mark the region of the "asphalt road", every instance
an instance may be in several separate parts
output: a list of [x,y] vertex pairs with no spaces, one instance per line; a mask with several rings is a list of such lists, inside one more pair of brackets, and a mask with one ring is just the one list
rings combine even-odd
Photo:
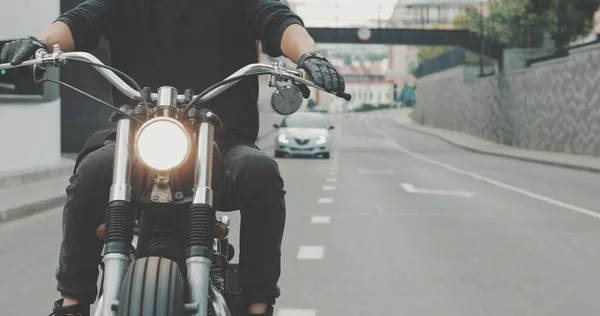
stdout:
[[[409,315],[413,316],[532,315],[596,315],[600,309],[600,271],[600,206],[596,187],[600,186],[600,174],[590,173],[471,153],[453,147],[437,139],[402,129],[391,119],[354,115],[347,117],[334,117],[336,144],[332,159],[277,159],[286,182],[288,211],[283,256],[282,295],[277,304],[278,316],[345,315]],[[54,210],[0,226],[0,315],[47,315],[56,296],[53,274],[56,266],[60,235],[60,210]],[[264,120],[262,134],[267,136],[258,145],[271,155],[274,135],[266,134],[277,117],[270,117]],[[233,215],[233,225],[239,224],[239,218]]]

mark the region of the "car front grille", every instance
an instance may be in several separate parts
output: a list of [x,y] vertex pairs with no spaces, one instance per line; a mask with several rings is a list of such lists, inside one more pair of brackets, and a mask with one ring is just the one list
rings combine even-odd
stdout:
[[300,145],[305,145],[311,140],[309,139],[305,139],[295,138],[296,143]]

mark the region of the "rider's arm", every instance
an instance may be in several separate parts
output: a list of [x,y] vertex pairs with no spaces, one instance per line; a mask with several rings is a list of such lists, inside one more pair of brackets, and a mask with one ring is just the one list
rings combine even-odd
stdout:
[[53,45],[58,44],[60,45],[62,51],[74,51],[74,44],[73,37],[71,31],[67,25],[63,22],[57,21],[44,29],[37,37],[39,39],[46,43],[48,51],[51,51]]
[[292,62],[297,63],[301,56],[308,52],[316,51],[316,44],[312,38],[303,26],[294,24],[287,27],[284,32],[281,42],[281,50],[285,56],[289,58]]
[[76,7],[62,14],[56,21],[41,32],[38,38],[45,42],[50,50],[54,44],[60,44],[63,51],[92,51],[97,45],[98,41],[101,36],[107,35],[116,29],[118,20],[117,15],[122,11],[120,6],[121,0],[87,0]]
[[282,39],[284,38],[284,33],[288,33],[290,26],[296,25],[303,29],[303,23],[301,19],[279,0],[239,0],[243,3],[247,20],[251,25],[258,39],[262,41],[263,51],[274,58],[284,54],[288,57],[289,52],[283,51]]

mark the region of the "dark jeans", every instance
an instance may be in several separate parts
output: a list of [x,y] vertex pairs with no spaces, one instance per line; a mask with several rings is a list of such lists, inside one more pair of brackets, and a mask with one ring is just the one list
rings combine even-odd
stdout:
[[[228,202],[228,209],[241,211],[240,251],[240,295],[248,302],[268,302],[273,304],[280,293],[277,284],[280,274],[281,245],[285,222],[285,207],[283,183],[277,164],[272,158],[259,151],[253,144],[236,144],[223,149],[221,164],[225,171],[221,194]],[[100,262],[103,243],[96,235],[96,229],[104,220],[109,197],[109,189],[112,182],[112,167],[115,145],[107,145],[87,155],[79,164],[66,189],[67,197],[63,215],[63,238],[56,277],[58,281],[57,290],[65,297],[72,298],[87,303],[93,303],[97,294],[98,267]]]

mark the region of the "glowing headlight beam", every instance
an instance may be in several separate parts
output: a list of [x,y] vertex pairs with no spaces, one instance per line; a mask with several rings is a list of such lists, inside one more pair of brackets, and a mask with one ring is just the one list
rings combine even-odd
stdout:
[[136,148],[137,154],[142,163],[151,168],[160,171],[167,171],[175,168],[184,163],[191,151],[191,141],[187,134],[183,125],[178,121],[172,118],[166,117],[159,117],[146,122],[140,129],[137,134],[136,141]]
[[285,134],[280,134],[278,138],[278,141],[282,143],[287,144],[289,143],[289,141]]
[[327,139],[325,135],[321,135],[316,142],[316,144],[323,144],[327,142]]

